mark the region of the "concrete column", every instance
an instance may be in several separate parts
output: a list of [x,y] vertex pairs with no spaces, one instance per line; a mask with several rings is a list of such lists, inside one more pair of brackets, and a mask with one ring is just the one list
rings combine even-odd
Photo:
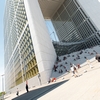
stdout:
[[54,65],[56,58],[56,54],[51,40],[49,35],[48,30],[46,26],[44,18],[39,5],[38,0],[24,0],[25,7],[27,15],[29,26],[31,34],[33,44],[36,57],[38,67],[40,75],[41,82],[42,84],[47,82],[49,79],[51,75],[52,69]]

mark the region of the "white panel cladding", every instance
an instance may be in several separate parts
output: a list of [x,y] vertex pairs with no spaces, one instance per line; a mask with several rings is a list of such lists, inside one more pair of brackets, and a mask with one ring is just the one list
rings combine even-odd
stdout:
[[27,16],[29,24],[31,34],[34,48],[35,53],[38,67],[42,83],[44,83],[48,81],[51,75],[51,72],[54,65],[56,59],[56,55],[52,42],[48,33],[48,30],[46,26],[45,21],[44,19],[38,3],[38,0],[24,0]]
[[100,30],[100,4],[99,0],[77,0],[82,7],[83,9],[84,7],[84,9],[90,18],[94,23],[99,30]]

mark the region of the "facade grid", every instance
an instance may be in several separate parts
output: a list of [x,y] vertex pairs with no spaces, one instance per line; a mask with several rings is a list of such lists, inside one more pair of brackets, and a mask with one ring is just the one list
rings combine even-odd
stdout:
[[29,27],[27,18],[24,4],[24,0],[7,0],[7,7],[5,11],[5,18],[7,17],[9,19],[4,26],[5,26],[4,36],[5,50],[5,77],[6,85],[5,87],[6,91],[13,88],[14,87],[35,76],[38,74],[38,70],[37,63],[35,55],[32,41],[30,32],[30,28]]
[[[85,41],[79,45],[75,46],[75,49],[77,50],[74,50],[75,51],[83,49],[85,49],[85,48],[94,46],[100,43],[99,37],[98,39],[96,32],[97,34],[97,30],[96,28],[91,21],[91,18],[89,17],[88,16],[85,12],[81,6],[78,2],[77,0],[65,0],[64,2],[54,15],[52,18],[52,22],[54,26],[59,39],[62,42],[74,42],[86,40],[87,41]],[[70,48],[71,49],[69,53],[74,51],[72,46],[72,49]]]

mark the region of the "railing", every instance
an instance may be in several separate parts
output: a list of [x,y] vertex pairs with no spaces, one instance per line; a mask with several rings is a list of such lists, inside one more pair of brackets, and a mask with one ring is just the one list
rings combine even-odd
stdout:
[[75,45],[87,42],[89,39],[92,39],[90,38],[94,36],[94,34],[85,39],[77,42],[63,42],[53,41],[53,44],[56,44],[62,46],[60,45],[65,46]]

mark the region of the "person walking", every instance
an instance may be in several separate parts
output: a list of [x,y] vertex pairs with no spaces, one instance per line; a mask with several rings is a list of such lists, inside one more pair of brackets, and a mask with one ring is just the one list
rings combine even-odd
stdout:
[[73,64],[74,72],[77,78],[78,75],[79,77],[78,73],[77,68],[75,64]]
[[17,90],[16,95],[19,96],[19,91],[17,87]]
[[69,66],[72,68],[70,68],[72,72],[72,77],[73,75],[76,79],[77,75],[75,73],[74,66],[73,65]]
[[74,74],[74,69],[72,65],[70,67],[72,74],[73,77],[75,73]]
[[26,81],[26,88],[27,94],[29,92],[28,87],[28,81]]

